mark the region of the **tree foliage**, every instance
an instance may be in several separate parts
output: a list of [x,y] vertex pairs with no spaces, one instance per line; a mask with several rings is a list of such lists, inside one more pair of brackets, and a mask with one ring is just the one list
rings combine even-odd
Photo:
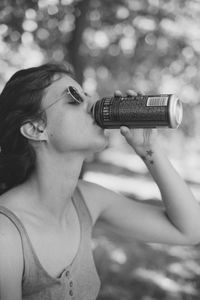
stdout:
[[198,91],[199,83],[200,23],[199,19],[200,9],[200,3],[195,0],[133,0],[103,0],[28,0],[3,0],[0,4],[0,75],[1,85],[16,70],[22,67],[27,67],[51,60],[60,62],[70,61],[76,72],[77,78],[87,91],[96,97],[100,97],[112,94],[114,89],[120,89],[124,92],[131,87],[146,93],[176,93],[185,104],[185,116],[182,129],[186,134],[194,135],[199,128],[198,114],[200,97]]

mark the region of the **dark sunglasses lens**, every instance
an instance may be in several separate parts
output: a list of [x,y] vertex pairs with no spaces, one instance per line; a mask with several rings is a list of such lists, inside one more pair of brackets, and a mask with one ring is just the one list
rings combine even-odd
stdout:
[[81,96],[80,96],[78,92],[74,87],[71,86],[68,88],[71,95],[76,102],[81,103],[83,102],[83,100]]

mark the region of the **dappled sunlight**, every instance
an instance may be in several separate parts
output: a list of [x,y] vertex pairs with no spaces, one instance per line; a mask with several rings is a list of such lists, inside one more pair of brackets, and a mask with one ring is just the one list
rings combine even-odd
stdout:
[[127,258],[126,253],[122,250],[124,249],[116,248],[118,249],[113,250],[110,254],[111,259],[119,264],[124,264],[127,260]]
[[[199,250],[198,246],[194,247],[190,246],[172,246],[170,248],[169,246],[169,251],[170,255],[177,257],[179,257],[183,259],[184,260],[192,257],[195,258],[199,257]],[[163,246],[164,248],[164,245]]]
[[109,148],[104,151],[99,155],[99,159],[103,162],[108,163],[112,163],[110,164],[116,165],[120,167],[125,168],[132,171],[137,173],[138,175],[141,174],[147,174],[147,169],[143,161],[136,155],[134,155],[134,151],[128,153],[125,149],[117,149],[117,147],[112,147],[114,148]]
[[[161,199],[160,191],[155,183],[149,173],[143,161],[133,151],[131,152],[116,144],[114,146],[107,149],[98,155],[98,161],[91,170],[85,170],[84,179],[88,181],[96,183],[113,190],[121,192],[125,194],[131,194],[142,200],[149,199]],[[177,171],[188,183],[194,195],[199,202],[200,200],[200,186],[199,182],[200,174],[200,160],[197,153],[193,152],[192,145],[191,143],[182,152],[182,156],[179,157],[175,156],[170,158],[170,160]],[[186,152],[191,150],[191,154],[184,158],[184,152]],[[112,167],[116,166],[118,168],[118,172],[114,173]],[[100,164],[104,164],[99,169]]]
[[141,268],[137,268],[132,274],[133,278],[139,278],[145,281],[155,284],[169,293],[171,293],[178,294],[183,292],[187,294],[193,295],[197,295],[197,292],[191,283],[186,284],[185,282],[183,283],[175,281],[174,280],[167,277],[164,273],[158,272],[158,270],[149,270]]
[[168,266],[168,270],[171,274],[175,274],[182,277],[190,279],[195,278],[195,276],[200,276],[200,269],[199,262],[197,262],[193,260],[189,260],[181,263],[175,262],[177,263],[172,263],[172,264]]
[[84,180],[99,184],[107,188],[124,193],[136,195],[138,199],[144,200],[146,199],[153,198],[160,199],[160,193],[155,183],[152,181],[142,178],[130,178],[119,174],[119,175],[106,174],[98,172],[86,172],[84,175]]
[[[178,300],[188,299],[193,300],[198,300],[199,291],[200,271],[199,261],[200,257],[199,247],[180,246],[155,244],[146,244],[135,240],[131,242],[121,238],[119,233],[113,233],[112,228],[108,227],[103,224],[97,224],[93,241],[95,245],[94,250],[95,259],[100,276],[103,284],[99,298],[100,300],[103,295],[107,295],[108,299],[113,299],[117,300],[126,299],[134,300],[141,299],[155,299]],[[127,294],[124,299],[122,296],[125,290]],[[122,294],[116,293],[121,285],[120,291]]]

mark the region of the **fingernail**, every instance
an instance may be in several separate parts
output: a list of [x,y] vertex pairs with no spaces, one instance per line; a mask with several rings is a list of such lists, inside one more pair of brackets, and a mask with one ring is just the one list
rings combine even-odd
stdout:
[[133,90],[128,90],[127,93],[131,95],[137,95],[137,93]]
[[121,127],[120,129],[123,134],[124,134],[128,133],[129,129],[126,127]]

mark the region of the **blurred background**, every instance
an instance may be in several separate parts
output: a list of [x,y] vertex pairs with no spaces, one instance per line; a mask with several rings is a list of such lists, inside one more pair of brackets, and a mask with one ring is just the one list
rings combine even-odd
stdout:
[[[186,181],[198,200],[200,199],[200,145],[199,141],[200,121],[200,95],[199,91],[200,71],[200,1],[195,0],[55,0],[0,0],[0,91],[12,74],[19,69],[36,66],[49,61],[63,63],[68,62],[73,66],[79,82],[87,93],[96,99],[113,95],[114,90],[119,89],[124,93],[132,88],[143,93],[174,93],[183,101],[184,115],[182,125],[177,130],[167,129],[159,130],[161,143],[173,165]],[[137,241],[130,242],[125,240],[111,228],[99,223],[94,231],[93,246],[96,263],[102,281],[102,285],[98,300],[151,300],[155,299],[172,300],[194,300],[200,298],[200,246],[184,247],[142,243]],[[152,180],[143,163],[134,153],[117,130],[110,130],[110,145],[102,152],[88,159],[83,168],[82,177],[86,180],[98,183],[138,201],[144,201],[157,205],[161,205],[159,190]]]

